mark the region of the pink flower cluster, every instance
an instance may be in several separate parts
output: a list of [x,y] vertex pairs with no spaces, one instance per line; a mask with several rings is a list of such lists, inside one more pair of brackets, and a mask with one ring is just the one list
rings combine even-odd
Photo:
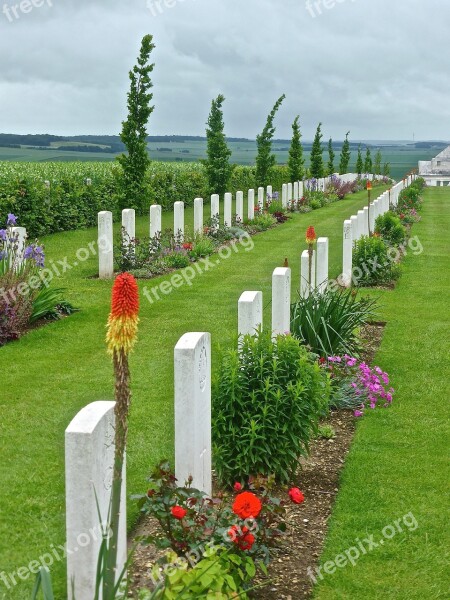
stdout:
[[331,363],[330,367],[333,372],[335,368],[351,376],[354,380],[351,385],[356,395],[361,398],[361,408],[354,413],[356,417],[363,416],[363,412],[367,404],[374,410],[381,401],[384,407],[390,406],[393,400],[393,396],[395,392],[394,388],[389,387],[390,381],[387,373],[377,366],[371,367],[364,362],[358,363],[356,358],[345,355],[343,357],[337,356],[328,358],[328,362]]

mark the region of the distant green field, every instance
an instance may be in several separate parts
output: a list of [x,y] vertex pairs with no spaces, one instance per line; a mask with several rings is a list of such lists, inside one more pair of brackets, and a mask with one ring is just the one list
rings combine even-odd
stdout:
[[[21,148],[8,148],[0,147],[0,160],[7,161],[42,162],[101,161],[113,161],[118,154],[108,153],[69,151],[60,151],[53,147],[49,149]],[[154,161],[171,162],[195,162],[206,157],[206,141],[187,141],[185,142],[150,142],[148,146],[151,157]],[[391,175],[396,179],[400,179],[410,170],[417,167],[419,160],[430,160],[439,152],[435,149],[418,149],[403,145],[382,147],[383,161],[391,164]],[[232,152],[232,162],[243,165],[254,165],[256,155],[256,143],[252,141],[243,141],[241,142],[228,142]],[[279,164],[285,164],[288,159],[288,152],[289,142],[282,142],[273,144],[273,151]],[[354,170],[357,154],[355,150],[352,154],[351,170]],[[66,142],[59,142],[53,144],[67,146],[76,143]],[[309,151],[305,151],[305,157],[308,164],[309,161]],[[324,152],[324,159],[328,160],[327,152]],[[339,159],[339,154],[337,150],[336,163]]]

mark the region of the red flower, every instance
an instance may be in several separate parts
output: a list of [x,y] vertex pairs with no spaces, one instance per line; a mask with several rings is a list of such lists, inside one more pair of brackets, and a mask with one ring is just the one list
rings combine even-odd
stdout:
[[187,512],[188,511],[179,506],[176,506],[172,507],[171,512],[173,517],[179,520],[181,520],[186,516]]
[[316,239],[316,235],[315,230],[313,226],[309,226],[306,233],[306,243],[309,245],[314,244],[317,238]]
[[242,489],[242,485],[238,482],[237,481],[234,485],[234,489],[236,492],[240,492]]
[[192,243],[184,243],[182,246],[184,250],[188,250],[189,251],[193,249],[193,247]]
[[304,502],[304,496],[302,492],[297,488],[293,488],[289,490],[289,496],[292,502],[296,504],[300,504]]
[[242,531],[237,525],[233,525],[228,532],[229,536],[232,540],[241,550],[246,551],[250,551],[255,542],[255,536],[249,532],[249,528],[243,526]]
[[242,519],[246,519],[252,517],[257,518],[261,511],[262,507],[261,501],[259,499],[256,495],[250,492],[243,492],[237,496],[233,505],[233,512],[237,515]]

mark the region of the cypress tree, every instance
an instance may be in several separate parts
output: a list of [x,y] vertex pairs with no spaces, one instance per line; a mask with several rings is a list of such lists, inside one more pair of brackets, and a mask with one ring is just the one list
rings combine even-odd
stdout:
[[335,153],[333,149],[333,143],[332,138],[329,139],[328,148],[329,159],[328,164],[328,175],[332,175],[335,171],[334,162],[335,157]]
[[276,114],[285,98],[284,93],[277,101],[267,118],[266,124],[262,132],[257,137],[257,145],[258,153],[256,159],[256,185],[259,187],[264,187],[269,184],[270,169],[276,164],[276,159],[274,154],[272,154],[272,140],[275,132],[274,121]]
[[224,96],[220,94],[217,98],[212,101],[210,114],[207,123],[207,128],[206,132],[207,140],[207,158],[203,164],[205,165],[210,193],[223,195],[227,190],[234,166],[230,164],[230,158],[232,153],[227,144],[226,137],[224,131],[224,125],[222,105],[225,100]]
[[294,121],[292,128],[293,132],[291,144],[289,152],[288,167],[290,175],[290,180],[293,184],[296,181],[301,181],[304,176],[304,167],[303,148],[301,142],[301,134],[299,122],[299,116],[297,116]]
[[318,179],[324,177],[323,152],[323,148],[321,144],[321,140],[323,136],[321,131],[322,123],[319,123],[316,132],[314,140],[312,147],[310,161],[310,169],[312,177]]
[[345,140],[342,147],[340,160],[339,171],[340,174],[344,174],[348,172],[351,158],[350,145],[348,138],[350,131],[346,135]]
[[356,171],[358,175],[361,175],[364,169],[364,165],[361,148],[361,143],[358,148],[358,153],[356,165]]

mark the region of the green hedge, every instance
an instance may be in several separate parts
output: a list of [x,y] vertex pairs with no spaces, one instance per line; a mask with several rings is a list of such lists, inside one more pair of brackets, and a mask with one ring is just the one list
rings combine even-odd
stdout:
[[[30,237],[42,236],[51,233],[95,226],[97,222],[97,213],[102,210],[111,210],[117,219],[120,205],[121,189],[120,166],[116,163],[91,163],[87,162],[61,163],[20,163],[0,162],[0,223],[10,211],[18,216],[20,224],[27,228]],[[208,201],[208,188],[204,166],[199,163],[169,163],[153,162],[148,170],[146,211],[150,204],[161,204],[164,210],[171,210],[175,201],[184,201],[187,206],[192,205],[195,198],[202,197]],[[229,192],[244,191],[255,187],[255,167],[235,166]],[[273,169],[271,179],[274,191],[281,191],[282,182],[288,181],[287,167],[278,166]],[[86,179],[92,179],[92,185],[87,185]],[[50,187],[46,186],[45,181],[50,181]]]

